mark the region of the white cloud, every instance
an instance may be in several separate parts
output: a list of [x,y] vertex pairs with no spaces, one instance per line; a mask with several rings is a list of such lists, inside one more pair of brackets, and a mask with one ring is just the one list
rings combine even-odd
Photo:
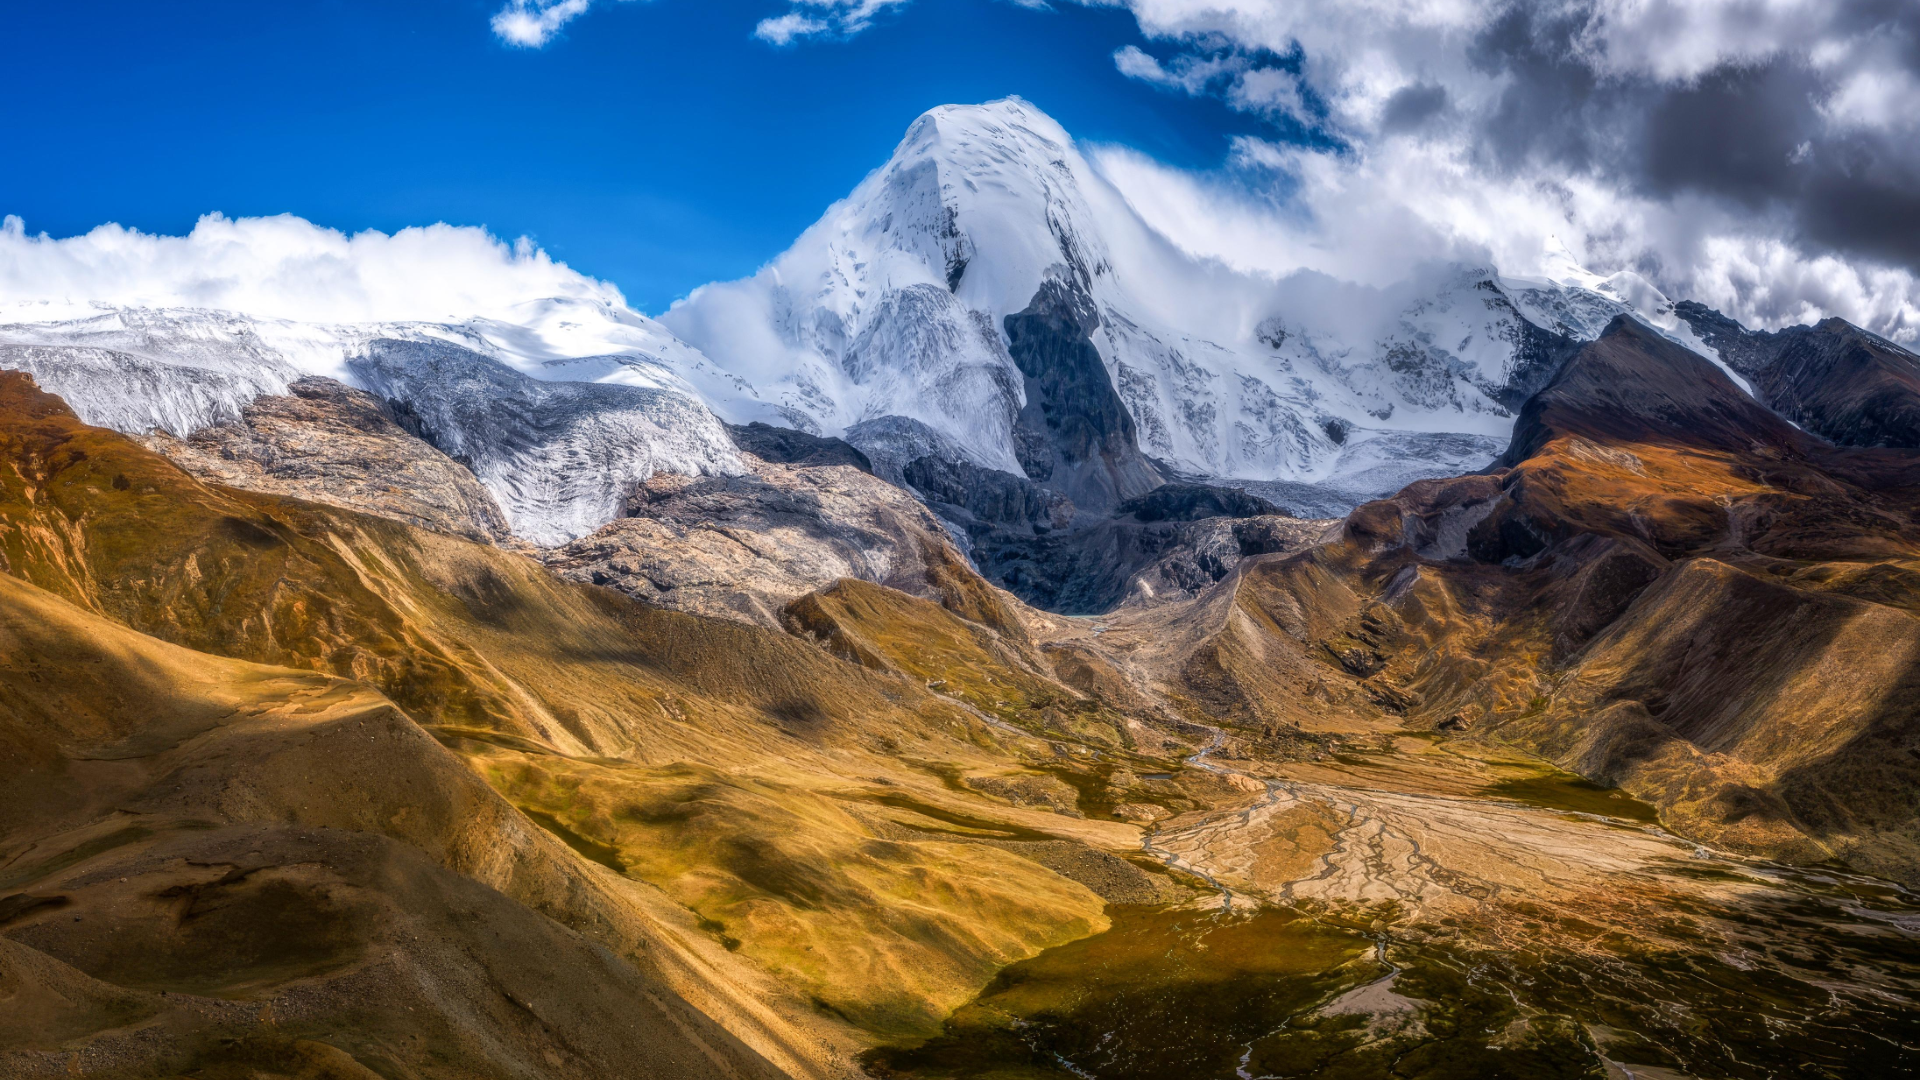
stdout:
[[1126,76],[1161,85],[1177,85],[1177,79],[1161,65],[1159,61],[1136,46],[1128,44],[1112,54],[1118,70]]
[[1725,63],[1755,64],[1787,52],[1844,45],[1852,35],[1839,26],[1845,5],[1834,0],[1601,0],[1593,5],[1579,40],[1594,69],[1614,74],[1641,74],[1664,80],[1693,79]]
[[0,227],[0,306],[17,318],[30,305],[49,309],[82,308],[90,302],[149,307],[203,307],[243,311],[257,316],[319,323],[466,319],[475,316],[504,317],[516,304],[556,297],[625,306],[616,287],[577,273],[523,239],[509,245],[482,229],[439,224],[387,234],[371,230],[350,235],[291,216],[231,219],[211,213],[184,236],[156,236],[110,223],[69,239],[28,234],[20,217],[8,216]]
[[1436,259],[1490,265],[1515,276],[1556,276],[1556,248],[1563,240],[1577,262],[1596,271],[1641,270],[1674,297],[1696,299],[1752,325],[1774,327],[1838,315],[1910,345],[1920,340],[1920,282],[1911,271],[1803,251],[1776,229],[1705,200],[1641,198],[1585,176],[1490,175],[1460,141],[1394,138],[1344,154],[1320,153],[1296,146],[1242,138],[1225,169],[1205,174],[1171,167],[1130,149],[1102,146],[1091,153],[1098,168],[1152,227],[1191,254],[1276,278],[1306,271],[1377,288],[1389,287]]
[[514,46],[538,49],[549,43],[562,27],[588,10],[595,0],[511,0],[491,18],[491,26],[495,34],[505,42]]
[[755,28],[754,35],[764,41],[777,46],[785,46],[800,38],[825,33],[831,29],[830,24],[795,11],[781,16],[763,19]]
[[1227,100],[1236,108],[1248,112],[1281,115],[1301,115],[1304,111],[1299,80],[1295,75],[1282,69],[1256,67],[1248,70],[1238,76],[1226,93]]
[[[775,46],[786,46],[808,37],[848,38],[867,29],[882,11],[907,4],[912,0],[789,0],[792,8],[787,13],[762,19],[754,28],[754,36]],[[571,21],[587,12],[598,0],[510,0],[490,18],[492,30],[503,41],[514,46],[537,49],[545,46]],[[1045,7],[1047,0],[1012,0],[1022,6]]]
[[1229,49],[1206,55],[1180,54],[1166,64],[1134,45],[1127,45],[1112,54],[1117,69],[1126,76],[1189,95],[1218,94],[1239,110],[1273,116],[1301,116],[1306,112],[1297,75],[1288,70],[1260,63],[1250,56]]
[[1910,133],[1920,121],[1920,77],[1909,71],[1884,68],[1850,66],[1843,63],[1835,66],[1842,69],[1836,91],[1823,105],[1822,113],[1838,129]]
[[755,27],[754,36],[777,46],[785,46],[805,37],[847,37],[860,33],[870,26],[874,18],[887,9],[907,4],[912,0],[791,0],[793,9],[783,15],[764,19]]

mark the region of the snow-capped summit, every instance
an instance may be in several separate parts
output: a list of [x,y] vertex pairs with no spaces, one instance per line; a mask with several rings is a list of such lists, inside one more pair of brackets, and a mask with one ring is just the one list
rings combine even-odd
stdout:
[[954,440],[982,465],[1018,473],[1013,447],[1013,423],[1021,403],[1021,376],[1007,350],[999,319],[1026,306],[1048,269],[1103,256],[1082,250],[1083,237],[1097,239],[1075,177],[1087,169],[1060,126],[1024,102],[1013,99],[976,107],[942,106],[914,122],[892,158],[752,279],[703,287],[660,319],[667,327],[758,387],[786,423],[832,434],[883,416],[907,416]]
[[1557,348],[1595,336],[1614,315],[1640,307],[1649,297],[1623,294],[1574,266],[1563,280],[1511,280],[1486,267],[1429,268],[1395,289],[1368,289],[1305,273],[1274,280],[1189,256],[1148,226],[1056,123],[1028,102],[1012,98],[977,106],[943,106],[916,119],[890,159],[754,277],[700,289],[660,318],[666,327],[760,391],[754,410],[772,409],[785,424],[859,440],[877,422],[892,437],[906,424],[926,430],[926,446],[958,446],[974,464],[1038,479],[1030,450],[1068,402],[1029,400],[1048,380],[1016,352],[1008,318],[1031,311],[1047,282],[1056,282],[1086,308],[1085,331],[1142,452],[1170,471],[1222,478],[1316,483],[1363,498],[1417,477],[1474,468],[1499,451],[1520,400],[1550,377]]

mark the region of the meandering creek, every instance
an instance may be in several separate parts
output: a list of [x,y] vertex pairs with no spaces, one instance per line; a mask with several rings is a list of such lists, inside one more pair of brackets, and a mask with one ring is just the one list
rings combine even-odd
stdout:
[[1649,807],[1564,774],[1450,759],[1415,742],[1407,752],[1255,776],[1216,760],[1223,735],[1188,761],[1247,790],[1243,805],[1164,821],[1144,850],[1199,884],[1191,902],[1168,907],[1111,907],[1112,929],[1010,966],[926,1044],[873,1051],[866,1064],[878,1075],[924,1077],[1251,1080],[1266,1078],[1477,1080],[1574,1077],[1646,1080],[1920,1076],[1920,898],[1886,883],[1839,872],[1785,868],[1708,853],[1659,829]]

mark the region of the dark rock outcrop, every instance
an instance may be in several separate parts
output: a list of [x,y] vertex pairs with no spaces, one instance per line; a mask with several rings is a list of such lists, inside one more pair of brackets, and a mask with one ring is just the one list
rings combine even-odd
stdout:
[[873,474],[896,485],[905,485],[904,471],[909,464],[923,457],[932,457],[949,462],[968,461],[967,452],[956,442],[920,421],[899,415],[885,415],[856,424],[846,429],[846,441],[870,459]]
[[1122,502],[1116,509],[1116,515],[1128,515],[1142,522],[1173,521],[1196,521],[1211,517],[1247,518],[1284,513],[1280,507],[1265,499],[1240,489],[1189,483],[1167,483],[1145,494]]
[[869,473],[874,471],[872,462],[864,453],[843,439],[818,436],[794,429],[779,427],[756,421],[745,425],[726,425],[736,445],[742,450],[771,463],[813,466],[847,465]]
[[987,577],[1034,606],[1066,614],[1100,614],[1129,601],[1152,602],[1190,597],[1227,576],[1248,556],[1300,551],[1320,541],[1333,523],[1271,515],[1246,518],[1212,517],[1196,521],[1111,519],[1080,529],[1048,535],[1021,536],[998,532],[976,536],[972,554],[976,566]]
[[1029,477],[1065,494],[1077,507],[1103,513],[1124,500],[1150,491],[1165,479],[1139,448],[1134,421],[1114,388],[1092,337],[1100,318],[1086,292],[1071,282],[1049,277],[1026,309],[1005,318],[1010,354],[1025,378],[1026,402],[1016,423],[1016,450]]
[[929,455],[911,461],[904,471],[904,481],[921,494],[942,516],[972,532],[995,529],[1044,534],[1067,526],[1073,519],[1075,506],[1063,495],[1026,478],[961,462],[951,462]]
[[1842,446],[1920,448],[1920,356],[1837,318],[1774,332],[1752,331],[1699,303],[1683,302],[1675,308],[1705,342],[1719,350],[1723,359],[1752,383],[1756,394],[1771,407],[1805,429]]
[[1509,339],[1514,348],[1513,365],[1503,383],[1481,389],[1491,391],[1491,396],[1509,409],[1517,412],[1534,394],[1551,382],[1567,361],[1583,344],[1581,340],[1569,334],[1541,328],[1515,310],[1502,298],[1501,303],[1514,313],[1513,328]]
[[1599,338],[1578,350],[1549,384],[1521,408],[1511,444],[1501,463],[1511,468],[1535,454],[1553,438],[1579,435],[1603,444],[1644,442],[1743,452],[1758,446],[1791,447],[1805,443],[1805,436],[1758,403],[1708,360],[1663,336],[1633,316],[1617,316]]

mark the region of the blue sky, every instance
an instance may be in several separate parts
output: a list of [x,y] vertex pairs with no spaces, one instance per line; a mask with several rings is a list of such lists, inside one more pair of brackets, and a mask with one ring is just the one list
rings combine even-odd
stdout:
[[750,274],[884,159],[912,119],[929,106],[1019,94],[1041,106],[1082,140],[1128,144],[1176,167],[1217,167],[1234,133],[1272,133],[1264,122],[1209,97],[1174,94],[1119,74],[1114,50],[1148,43],[1126,9],[1065,6],[1047,12],[995,0],[927,0],[883,13],[867,31],[847,40],[804,40],[779,49],[751,36],[756,22],[787,9],[779,0],[669,0],[598,4],[539,51],[504,45],[487,25],[500,0],[215,0],[186,4],[72,1],[18,6],[7,15],[7,60],[0,73],[14,162],[0,172],[0,213],[21,215],[30,231],[67,237],[111,220],[149,232],[182,233],[209,210],[241,217],[289,212],[346,232],[442,222],[485,226],[503,237],[527,236],[580,271],[615,282],[641,310],[657,311],[698,284]]

